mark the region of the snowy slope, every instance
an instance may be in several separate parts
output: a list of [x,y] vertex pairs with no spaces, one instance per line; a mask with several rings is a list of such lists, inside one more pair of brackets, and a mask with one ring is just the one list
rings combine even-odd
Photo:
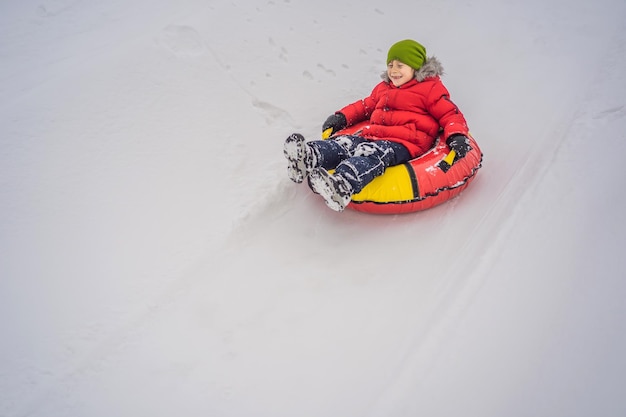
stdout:
[[[207,416],[428,416],[624,415],[625,334],[625,228],[621,217],[626,205],[620,186],[626,176],[619,157],[625,152],[626,5],[618,1],[446,1],[341,3],[328,1],[206,2],[192,0],[162,1],[27,0],[0,6],[0,335],[0,416],[170,415]],[[379,78],[389,44],[407,37],[418,39],[445,64],[445,81],[485,153],[484,169],[461,197],[428,211],[403,216],[377,216],[329,211],[317,197],[286,179],[281,141],[293,130],[317,138],[322,121],[334,110],[369,93]]]

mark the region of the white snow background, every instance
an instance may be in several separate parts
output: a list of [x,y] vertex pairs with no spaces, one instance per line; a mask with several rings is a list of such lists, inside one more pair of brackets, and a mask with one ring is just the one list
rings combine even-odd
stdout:
[[[625,258],[626,168],[626,2],[619,0],[542,0],[298,1],[4,0],[0,12],[0,416],[236,416],[335,417],[368,416],[626,416],[626,262]],[[288,181],[281,143],[294,130],[318,139],[324,119],[340,107],[368,95],[380,78],[389,45],[406,37],[421,41],[445,66],[444,82],[463,111],[486,158],[477,178],[460,197],[427,211],[393,217],[331,211],[305,187]]]

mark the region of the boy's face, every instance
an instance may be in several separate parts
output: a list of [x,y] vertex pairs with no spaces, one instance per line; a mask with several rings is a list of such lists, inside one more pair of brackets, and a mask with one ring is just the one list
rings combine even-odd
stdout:
[[398,87],[413,79],[415,73],[414,69],[398,60],[392,60],[387,67],[387,74],[394,86]]

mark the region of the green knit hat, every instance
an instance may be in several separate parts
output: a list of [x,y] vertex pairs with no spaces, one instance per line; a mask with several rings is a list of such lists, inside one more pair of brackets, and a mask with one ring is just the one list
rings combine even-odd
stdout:
[[392,45],[388,52],[387,63],[388,64],[393,60],[398,60],[408,65],[417,71],[422,66],[426,59],[426,51],[425,47],[416,41],[407,39],[398,42]]

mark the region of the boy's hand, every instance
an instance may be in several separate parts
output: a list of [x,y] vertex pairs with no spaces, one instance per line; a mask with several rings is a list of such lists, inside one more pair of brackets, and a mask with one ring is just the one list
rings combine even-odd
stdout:
[[324,123],[322,127],[322,138],[325,139],[329,138],[332,134],[340,130],[344,129],[347,125],[347,121],[345,116],[341,113],[335,113],[328,117]]
[[472,148],[470,145],[469,139],[465,136],[461,134],[454,134],[448,138],[446,142],[450,149],[456,152],[456,159],[460,159],[464,157]]

